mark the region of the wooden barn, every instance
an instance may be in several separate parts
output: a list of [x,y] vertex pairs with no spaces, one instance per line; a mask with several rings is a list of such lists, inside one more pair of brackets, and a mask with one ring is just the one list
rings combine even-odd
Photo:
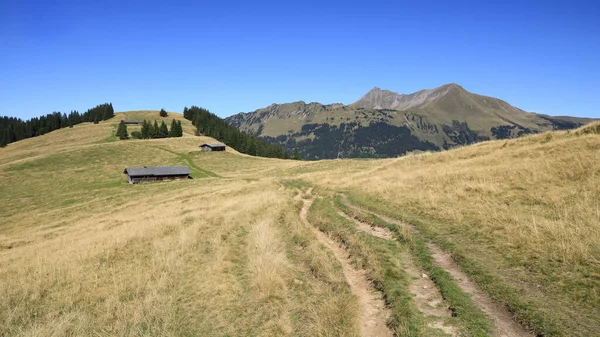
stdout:
[[128,181],[130,184],[154,182],[159,181],[165,181],[185,179],[191,179],[190,175],[191,173],[187,166],[157,166],[155,167],[148,167],[126,168],[123,173],[128,175]]
[[143,125],[144,121],[142,120],[122,120],[125,124],[132,125]]
[[204,151],[225,151],[226,149],[226,145],[221,143],[210,143],[199,145],[203,152]]

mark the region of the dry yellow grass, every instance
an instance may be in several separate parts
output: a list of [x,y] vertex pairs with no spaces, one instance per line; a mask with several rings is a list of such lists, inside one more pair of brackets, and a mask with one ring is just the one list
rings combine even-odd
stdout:
[[600,176],[600,139],[597,135],[577,136],[565,133],[550,133],[516,140],[489,142],[442,153],[428,153],[389,160],[363,162],[342,161],[338,164],[330,163],[331,171],[311,173],[301,177],[320,185],[327,186],[359,189],[376,199],[387,201],[391,204],[409,206],[452,222],[457,226],[468,226],[475,224],[484,230],[482,234],[500,237],[506,244],[525,247],[535,255],[558,261],[573,266],[582,263],[600,264],[600,228],[597,223],[600,219],[599,188]]
[[441,153],[427,153],[395,159],[375,161],[342,160],[318,163],[313,172],[303,174],[298,177],[316,185],[333,190],[346,190],[370,207],[401,218],[421,220],[421,228],[434,239],[453,247],[456,253],[516,290],[515,294],[532,303],[541,316],[552,315],[556,325],[561,326],[572,335],[583,335],[600,332],[600,189],[600,135],[579,131],[547,133],[513,140],[488,142]]
[[[340,312],[340,303],[353,301],[347,292],[334,292],[328,287],[332,281],[344,287],[340,271],[335,268],[335,261],[317,245],[310,244],[310,253],[298,252],[287,234],[292,233],[307,242],[313,242],[309,232],[303,232],[293,216],[298,211],[288,194],[272,181],[252,184],[215,180],[208,184],[185,185],[182,181],[163,185],[167,190],[150,196],[138,194],[119,205],[92,204],[78,219],[74,214],[54,215],[38,225],[32,224],[24,229],[25,237],[12,230],[2,236],[2,244],[14,244],[1,250],[0,293],[3,299],[0,308],[3,334],[36,336],[105,334],[110,335],[283,335],[301,331],[313,335],[338,329],[338,319],[352,317],[353,311]],[[322,272],[314,278],[310,276],[311,268]],[[23,238],[15,245],[14,237]],[[291,223],[280,221],[285,216]]]
[[[234,153],[200,153],[198,146],[214,139],[194,136],[192,126],[184,120],[185,137],[177,139],[114,141],[115,119],[98,124],[84,124],[12,144],[0,151],[0,335],[46,336],[75,335],[354,335],[358,310],[336,260],[298,219],[299,205],[281,182],[304,179],[324,193],[346,192],[364,205],[392,216],[406,216],[423,221],[417,225],[431,238],[445,244],[505,284],[515,288],[542,313],[553,310],[557,319],[577,334],[599,332],[600,274],[600,137],[593,133],[578,132],[545,134],[513,140],[489,142],[442,153],[428,153],[387,160],[336,160],[316,162],[300,162],[255,158]],[[122,171],[125,166],[195,164],[195,180],[144,185],[127,185]],[[127,119],[150,119],[158,111],[127,113]],[[183,118],[172,112],[168,118]]]
[[[299,221],[299,206],[276,179],[213,178],[193,169],[194,180],[144,185],[126,185],[122,171],[125,166],[177,164],[188,161],[209,171],[206,160],[230,162],[233,155],[253,163],[254,158],[236,156],[235,152],[207,154],[198,152],[198,144],[215,140],[205,137],[184,137],[180,139],[109,141],[113,125],[109,121],[99,125],[85,124],[9,145],[3,152],[0,179],[0,299],[0,335],[48,336],[75,335],[273,335],[325,335],[336,331],[341,335],[351,335],[356,312],[354,302],[336,261]],[[235,166],[228,169],[226,162],[216,174],[235,173]]]

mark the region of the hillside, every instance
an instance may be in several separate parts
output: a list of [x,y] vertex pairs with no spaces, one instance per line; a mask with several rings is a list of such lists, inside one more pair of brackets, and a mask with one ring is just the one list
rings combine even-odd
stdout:
[[[600,334],[600,220],[598,216],[600,161],[600,124],[594,124],[572,131],[561,131],[482,143],[438,153],[431,152],[390,159],[297,161],[253,157],[236,153],[233,149],[218,153],[199,152],[198,145],[215,139],[194,136],[191,123],[175,112],[168,115],[183,122],[184,138],[118,141],[113,135],[120,119],[159,119],[157,111],[125,112],[98,124],[84,123],[13,143],[0,151],[0,336],[98,335],[189,336],[231,335],[302,336],[594,336]],[[194,180],[135,185],[126,184],[124,167],[147,165],[189,165]]]
[[553,130],[573,129],[592,121],[591,119],[568,117],[556,117],[526,112],[496,98],[473,94],[456,84],[448,84],[435,89],[423,90],[407,95],[400,94],[377,88],[371,90],[355,103],[348,105],[295,102],[287,104],[276,104],[248,113],[242,113],[229,117],[226,121],[242,130],[264,138],[292,150],[297,147],[305,158],[314,159],[356,157],[394,157],[416,150],[437,150],[466,145],[485,140],[515,138],[523,135]]

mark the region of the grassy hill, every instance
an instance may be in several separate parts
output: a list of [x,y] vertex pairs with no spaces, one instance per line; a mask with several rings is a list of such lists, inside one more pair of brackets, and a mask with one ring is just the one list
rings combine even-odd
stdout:
[[[515,139],[492,141],[439,153],[426,153],[393,159],[355,159],[303,162],[243,156],[228,148],[226,153],[200,153],[198,146],[214,139],[194,136],[190,122],[173,112],[167,118],[181,119],[185,131],[182,138],[118,141],[113,134],[120,119],[160,119],[157,111],[122,113],[97,125],[87,123],[14,143],[0,150],[0,336],[93,335],[215,335],[246,336],[315,335],[350,336],[369,335],[365,305],[372,294],[378,294],[386,307],[385,324],[397,335],[426,336],[463,335],[501,335],[503,315],[482,308],[480,295],[472,295],[439,258],[442,250],[479,289],[526,330],[548,336],[590,336],[600,334],[600,219],[598,214],[600,142],[597,123],[575,131],[552,132]],[[194,180],[138,185],[127,185],[123,169],[131,165],[189,165]],[[423,278],[442,299],[432,305],[420,302]],[[364,275],[366,284],[353,280],[352,275]],[[331,249],[341,249],[343,260]]]
[[229,123],[245,131],[292,150],[297,147],[301,149],[303,158],[320,159],[371,157],[385,158],[394,157],[416,150],[438,150],[467,145],[486,140],[515,138],[523,135],[555,130],[573,129],[592,121],[592,119],[569,117],[554,117],[526,112],[496,98],[474,94],[455,84],[449,84],[434,89],[422,90],[412,94],[405,95],[375,88],[351,105],[336,104],[326,105],[314,102],[307,104],[301,101],[287,104],[276,104],[248,113],[242,113],[226,118]]

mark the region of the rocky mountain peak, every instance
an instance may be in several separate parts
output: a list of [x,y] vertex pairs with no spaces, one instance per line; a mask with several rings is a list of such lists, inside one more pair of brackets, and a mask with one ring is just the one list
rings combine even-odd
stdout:
[[434,89],[423,90],[410,94],[401,94],[375,87],[372,89],[359,100],[352,105],[359,108],[380,109],[384,109],[405,110],[414,107],[419,107],[431,102],[443,96],[449,92],[457,90],[466,91],[466,90],[456,83],[450,83]]

